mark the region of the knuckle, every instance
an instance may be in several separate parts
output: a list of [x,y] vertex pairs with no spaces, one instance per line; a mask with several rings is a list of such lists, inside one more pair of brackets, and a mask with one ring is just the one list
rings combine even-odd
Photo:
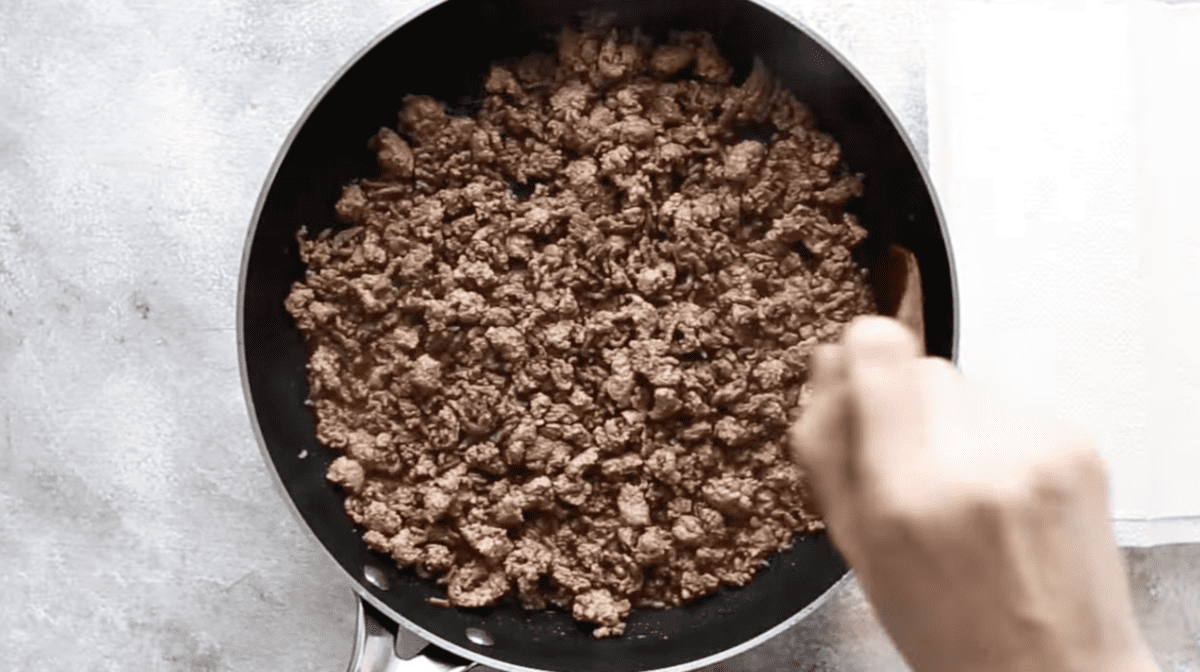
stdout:
[[1020,498],[1017,488],[1012,487],[1012,483],[1003,479],[984,482],[974,482],[957,486],[944,504],[944,508],[954,517],[974,521],[993,519],[1014,507]]
[[1075,447],[1061,451],[1052,457],[1037,464],[1031,469],[1027,496],[1033,501],[1044,503],[1063,503],[1077,501],[1093,493],[1107,490],[1107,474],[1102,460],[1094,448]]
[[891,533],[901,530],[912,529],[928,516],[922,512],[928,508],[914,493],[904,492],[893,484],[874,488],[873,505],[873,518],[879,530]]
[[1059,447],[1055,462],[1056,470],[1062,480],[1073,486],[1092,486],[1107,483],[1107,471],[1105,465],[1095,444],[1088,436],[1074,430],[1068,430],[1058,443]]
[[1079,436],[1071,439],[1066,445],[1065,452],[1065,458],[1068,462],[1070,467],[1078,476],[1089,479],[1103,481],[1107,480],[1107,470],[1099,451],[1091,440],[1087,437]]
[[1078,483],[1071,469],[1067,467],[1066,462],[1060,459],[1054,459],[1040,462],[1031,468],[1021,496],[1028,503],[1064,502],[1073,499],[1078,490]]

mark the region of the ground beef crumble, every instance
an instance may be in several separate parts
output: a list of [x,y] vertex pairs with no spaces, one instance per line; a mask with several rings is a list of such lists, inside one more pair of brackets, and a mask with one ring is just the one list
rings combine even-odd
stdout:
[[821,529],[801,474],[787,458],[783,434],[807,378],[807,355],[817,343],[834,340],[853,315],[875,311],[873,298],[850,252],[867,234],[842,207],[862,190],[860,176],[842,173],[838,144],[816,129],[810,113],[759,64],[741,85],[706,33],[681,33],[658,47],[612,31],[567,29],[556,53],[492,65],[481,110],[473,117],[450,116],[442,104],[424,95],[407,98],[396,130],[385,128],[370,140],[381,174],[346,187],[335,211],[348,228],[299,238],[307,272],[285,304],[309,342],[309,394],[320,442],[340,452],[327,475],[346,492],[345,509],[371,547],[447,586],[448,605],[481,608],[513,592],[528,609],[556,605],[595,626],[595,637],[621,635],[631,609],[674,606],[729,585],[743,585],[796,535]]

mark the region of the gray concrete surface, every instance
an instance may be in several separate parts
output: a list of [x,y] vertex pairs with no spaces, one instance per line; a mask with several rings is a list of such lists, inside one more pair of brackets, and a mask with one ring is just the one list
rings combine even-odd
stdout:
[[[226,0],[178,4],[143,0],[6,0],[0,12],[0,612],[0,670],[343,670],[350,652],[354,604],[349,587],[296,523],[272,486],[247,421],[237,363],[234,309],[241,248],[256,199],[276,152],[303,109],[333,73],[373,36],[409,11],[415,3],[366,0],[347,7],[320,0]],[[890,102],[923,151],[925,139],[924,71],[932,3],[861,0],[833,5],[805,0],[783,4],[850,56]],[[853,584],[794,630],[714,670],[903,670],[903,665]],[[1142,624],[1166,670],[1200,670],[1200,547],[1182,546],[1130,551],[1130,570]]]

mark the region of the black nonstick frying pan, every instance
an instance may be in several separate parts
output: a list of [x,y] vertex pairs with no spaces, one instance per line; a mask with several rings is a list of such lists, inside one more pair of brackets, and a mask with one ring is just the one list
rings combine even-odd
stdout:
[[316,441],[313,417],[306,405],[306,344],[284,307],[284,296],[304,272],[295,236],[301,225],[313,232],[337,226],[333,208],[346,182],[375,173],[375,160],[365,141],[383,125],[394,127],[405,94],[429,94],[452,105],[479,98],[488,64],[495,59],[553,50],[555,36],[563,25],[577,25],[586,12],[613,12],[617,24],[663,38],[672,30],[708,30],[737,70],[736,82],[746,77],[756,56],[815,114],[819,127],[840,142],[847,167],[865,175],[865,195],[848,205],[871,234],[856,255],[869,267],[885,257],[890,244],[902,245],[916,253],[923,279],[928,352],[953,359],[956,340],[956,302],[952,268],[945,228],[928,179],[897,122],[864,80],[819,39],[766,7],[747,0],[448,0],[397,24],[346,66],[308,109],[285,144],[268,179],[249,231],[241,275],[238,322],[241,366],[251,418],[268,464],[303,524],[351,579],[367,610],[369,628],[399,625],[396,649],[405,657],[423,648],[425,653],[398,669],[455,669],[479,663],[504,670],[560,670],[606,672],[696,669],[759,644],[804,617],[847,573],[847,566],[824,534],[800,538],[745,587],[721,591],[673,610],[634,610],[624,637],[596,640],[567,614],[555,611],[527,612],[512,603],[484,609],[445,609],[425,601],[443,591],[366,547],[359,530],[343,514],[341,489],[325,480],[325,471],[335,455]]

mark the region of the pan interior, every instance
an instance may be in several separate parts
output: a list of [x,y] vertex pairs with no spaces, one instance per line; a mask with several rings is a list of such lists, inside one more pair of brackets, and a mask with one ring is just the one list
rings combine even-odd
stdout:
[[[567,614],[556,611],[526,612],[512,602],[477,610],[438,608],[425,601],[444,592],[368,548],[342,511],[342,492],[325,479],[325,469],[336,455],[316,442],[312,415],[304,403],[307,392],[305,342],[282,306],[292,283],[304,276],[294,233],[303,225],[313,232],[337,226],[332,209],[344,184],[377,170],[366,140],[383,125],[394,127],[405,94],[428,94],[454,105],[479,100],[488,64],[495,59],[553,50],[557,31],[591,11],[614,11],[618,24],[665,38],[669,30],[709,30],[742,79],[757,55],[814,113],[821,129],[835,136],[852,171],[866,173],[866,195],[850,205],[871,235],[859,252],[863,264],[895,242],[913,250],[921,262],[926,300],[927,339],[931,355],[952,356],[954,325],[952,282],[941,222],[927,184],[906,142],[869,90],[829,52],[786,20],[749,1],[677,0],[593,2],[449,0],[397,28],[346,70],[308,115],[286,151],[260,207],[243,276],[243,343],[247,384],[264,445],[279,478],[306,524],[341,566],[386,607],[456,647],[511,668],[617,671],[683,667],[742,645],[792,618],[845,575],[846,565],[824,534],[799,538],[748,586],[721,591],[673,610],[633,612],[625,636],[597,641]],[[467,628],[484,630],[494,642],[486,647],[468,639]],[[384,581],[364,580],[367,565],[381,570]]]

